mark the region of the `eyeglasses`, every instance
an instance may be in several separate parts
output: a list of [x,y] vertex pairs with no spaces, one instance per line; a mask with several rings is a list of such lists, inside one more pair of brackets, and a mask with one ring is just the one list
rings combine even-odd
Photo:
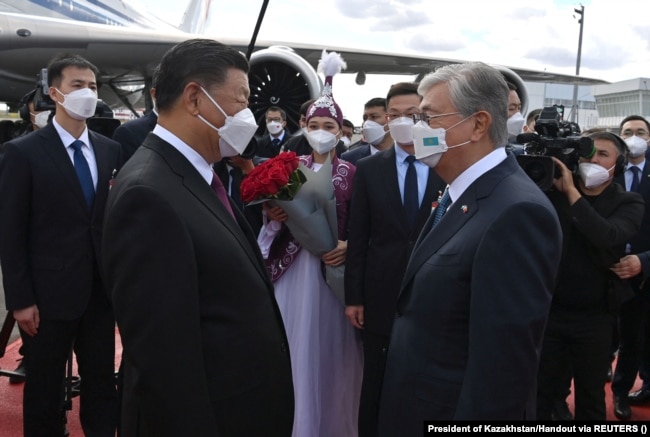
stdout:
[[626,130],[620,135],[624,138],[630,137],[634,135],[647,138],[649,134],[648,133],[648,132],[642,129],[641,129],[634,131],[630,130]]
[[[408,112],[404,113],[389,113],[386,115],[389,121],[392,121],[398,118],[403,117],[411,118],[416,115],[418,114],[416,113],[411,112]],[[415,107],[414,110],[418,110]]]
[[415,114],[412,115],[412,118],[415,124],[421,121],[429,125],[431,124],[431,121],[440,118],[447,116],[461,114],[461,112],[451,112],[453,113],[449,113],[434,115],[430,115],[425,113]]

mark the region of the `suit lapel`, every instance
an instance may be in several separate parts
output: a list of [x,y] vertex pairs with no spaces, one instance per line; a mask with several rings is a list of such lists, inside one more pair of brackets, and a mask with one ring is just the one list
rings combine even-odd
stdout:
[[[419,268],[451,238],[478,212],[480,200],[489,195],[503,178],[516,171],[522,171],[513,156],[508,156],[504,161],[475,180],[452,205],[435,227],[435,229],[431,229],[433,215],[428,220],[410,258],[401,287],[400,294],[411,280]],[[430,229],[426,233],[425,229]]]
[[207,208],[239,242],[244,250],[253,262],[252,264],[270,285],[269,276],[264,267],[264,263],[260,261],[259,251],[253,250],[257,245],[255,239],[251,240],[247,232],[253,233],[248,229],[241,226],[245,219],[233,202],[228,198],[237,220],[236,222],[211,188],[197,171],[185,157],[172,146],[154,134],[149,134],[142,145],[158,151],[170,167],[182,180],[183,186]]
[[41,146],[44,152],[50,159],[53,164],[61,173],[65,181],[70,187],[70,191],[78,200],[83,209],[86,211],[88,210],[78,177],[65,145],[62,142],[54,126],[50,123],[45,128],[39,129],[38,134],[44,141],[41,142]]
[[97,210],[97,205],[104,205],[106,202],[108,194],[108,186],[112,171],[117,169],[110,168],[110,150],[102,138],[94,132],[89,131],[89,134],[95,156],[97,168],[97,182],[95,204],[93,211]]
[[477,195],[472,184],[463,194],[460,198],[451,205],[449,209],[433,229],[432,227],[433,215],[431,214],[416,244],[407,267],[403,284],[409,283],[414,274],[431,255],[435,253],[454,235],[465,225],[479,209],[478,204]]
[[382,192],[385,193],[387,202],[387,211],[392,211],[400,218],[396,221],[404,233],[408,235],[410,230],[408,225],[408,221],[400,193],[398,175],[396,162],[395,145],[385,152],[382,158],[382,166],[377,175],[383,188]]

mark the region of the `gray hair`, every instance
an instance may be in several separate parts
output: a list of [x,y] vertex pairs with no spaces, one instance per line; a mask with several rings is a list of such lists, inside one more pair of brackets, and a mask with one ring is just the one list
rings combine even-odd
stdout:
[[418,93],[423,96],[433,86],[440,83],[447,83],[449,87],[449,93],[451,102],[458,111],[467,118],[480,110],[488,112],[492,117],[492,123],[489,129],[488,134],[495,147],[506,146],[508,139],[507,125],[508,113],[508,98],[509,90],[506,80],[498,70],[482,62],[469,62],[465,63],[448,65],[426,75],[421,81],[418,87]]

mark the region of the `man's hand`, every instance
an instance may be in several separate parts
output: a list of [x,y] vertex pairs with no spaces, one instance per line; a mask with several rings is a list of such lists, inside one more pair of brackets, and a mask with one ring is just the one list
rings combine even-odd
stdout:
[[358,329],[364,329],[364,305],[355,305],[353,306],[347,306],[345,311],[345,315],[353,326]]
[[551,157],[557,169],[561,170],[561,175],[557,178],[553,177],[553,184],[556,189],[566,195],[569,205],[572,205],[582,196],[575,186],[572,172],[568,169],[564,163],[555,157]]
[[618,276],[622,279],[627,279],[635,276],[642,272],[642,266],[639,257],[636,255],[628,255],[622,258],[621,258],[619,262],[613,265],[610,269],[612,271]]
[[13,315],[19,326],[22,330],[32,337],[36,335],[39,327],[40,321],[39,311],[36,305],[35,305],[18,310],[13,310]]

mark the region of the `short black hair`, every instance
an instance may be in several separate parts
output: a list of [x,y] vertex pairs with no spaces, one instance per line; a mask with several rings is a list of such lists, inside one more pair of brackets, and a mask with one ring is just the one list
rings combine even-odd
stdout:
[[628,147],[624,140],[619,136],[613,133],[606,131],[594,131],[584,136],[585,136],[594,140],[598,139],[607,140],[614,143],[619,153],[627,158],[629,151]]
[[346,126],[351,128],[354,129],[354,124],[349,120],[345,118],[343,118],[343,126]]
[[629,115],[622,120],[619,126],[619,133],[622,131],[623,127],[626,122],[635,120],[642,121],[646,124],[646,128],[650,134],[650,123],[645,117],[638,115]]
[[418,93],[418,83],[414,82],[398,82],[400,83],[393,84],[390,88],[386,98],[386,107],[388,107],[389,102],[391,98],[401,95],[409,95],[413,94],[417,96],[421,99],[421,97]]
[[226,80],[229,69],[238,69],[248,74],[250,65],[242,53],[233,48],[211,39],[196,38],[179,43],[166,52],[159,64],[155,82],[156,106],[158,110],[169,109],[182,93],[188,83],[195,81],[206,87],[223,84]]
[[279,112],[283,121],[286,121],[286,114],[285,110],[277,106],[271,106],[266,110],[265,114],[265,118],[267,116],[269,112]]
[[79,55],[71,53],[60,53],[51,59],[47,67],[47,76],[48,86],[53,86],[53,84],[59,84],[62,78],[62,73],[65,68],[72,67],[83,69],[90,69],[96,77],[99,73],[99,71],[97,67],[89,61]]
[[299,115],[304,116],[306,116],[308,108],[313,104],[316,99],[309,99],[302,104],[299,109]]
[[363,109],[367,109],[371,107],[382,107],[386,110],[386,98],[378,97],[368,100],[365,104]]

